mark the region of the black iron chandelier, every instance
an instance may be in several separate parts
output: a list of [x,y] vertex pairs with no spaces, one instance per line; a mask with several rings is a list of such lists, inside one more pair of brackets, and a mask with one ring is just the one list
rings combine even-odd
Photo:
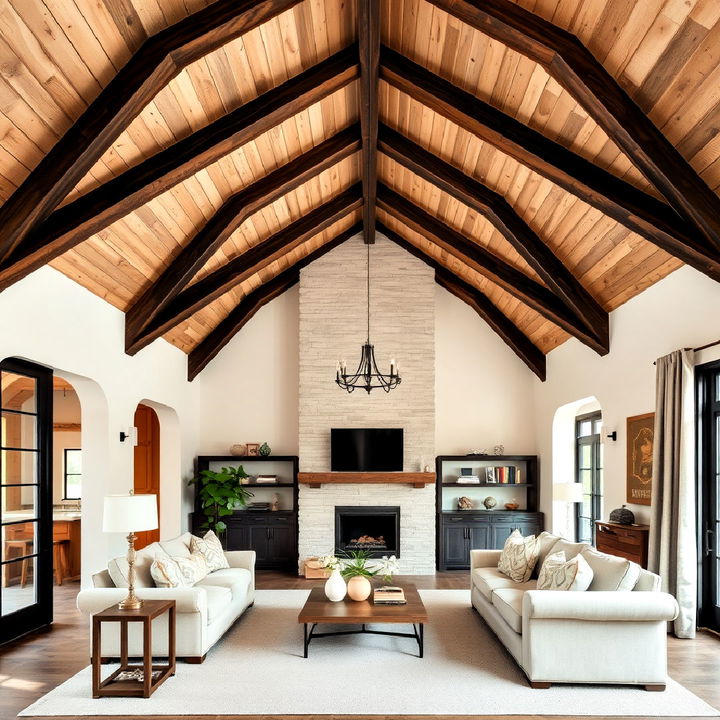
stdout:
[[345,360],[338,361],[336,369],[336,383],[350,394],[357,388],[365,389],[368,394],[374,389],[381,388],[387,392],[399,385],[401,380],[395,359],[390,360],[390,374],[381,373],[375,360],[374,347],[370,342],[370,246],[368,242],[367,247],[367,338],[366,343],[362,346],[360,362],[354,374],[348,375]]

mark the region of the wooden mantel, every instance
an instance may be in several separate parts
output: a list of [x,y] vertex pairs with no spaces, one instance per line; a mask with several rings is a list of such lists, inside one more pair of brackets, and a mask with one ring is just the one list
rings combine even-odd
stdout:
[[435,474],[431,472],[327,472],[321,473],[299,472],[298,477],[298,483],[308,485],[312,488],[320,488],[322,484],[348,484],[352,483],[371,484],[382,484],[393,483],[410,484],[416,489],[435,482]]

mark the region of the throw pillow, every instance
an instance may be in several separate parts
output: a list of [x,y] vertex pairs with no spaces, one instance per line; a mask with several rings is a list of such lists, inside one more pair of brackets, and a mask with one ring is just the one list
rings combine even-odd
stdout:
[[208,572],[213,572],[220,569],[226,569],[230,567],[225,555],[220,541],[212,530],[208,530],[202,539],[193,535],[190,542],[190,547],[191,553],[198,553],[203,556],[207,564]]
[[589,548],[580,553],[593,570],[594,575],[590,590],[595,591],[632,591],[637,583],[641,569],[639,565],[624,558],[600,552],[593,548]]
[[536,536],[523,537],[519,530],[514,530],[506,541],[498,563],[498,570],[509,577],[516,583],[526,582],[530,577],[537,561],[539,549]]
[[180,587],[191,587],[208,575],[207,564],[203,556],[198,553],[191,553],[189,557],[172,557],[168,555],[163,550],[159,550],[156,554],[151,567],[151,573],[157,587],[171,588]]
[[586,591],[593,580],[593,570],[580,554],[566,560],[564,551],[549,554],[541,568],[538,579],[537,590]]

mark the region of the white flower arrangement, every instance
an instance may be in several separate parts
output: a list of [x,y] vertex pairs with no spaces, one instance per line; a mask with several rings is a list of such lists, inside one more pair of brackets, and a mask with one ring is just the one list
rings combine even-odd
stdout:
[[341,568],[341,561],[334,555],[327,555],[319,558],[320,567],[328,569],[332,571],[336,570]]
[[378,563],[376,571],[378,575],[381,575],[384,582],[390,582],[393,574],[399,573],[399,564],[395,555],[391,556],[383,556]]

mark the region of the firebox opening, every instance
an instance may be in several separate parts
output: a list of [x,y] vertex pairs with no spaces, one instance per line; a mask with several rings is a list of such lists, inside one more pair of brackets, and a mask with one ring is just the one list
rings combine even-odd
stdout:
[[381,557],[385,555],[391,555],[400,556],[400,508],[396,506],[335,506],[335,528],[336,552],[346,552],[354,550],[366,550],[370,552],[372,557]]

